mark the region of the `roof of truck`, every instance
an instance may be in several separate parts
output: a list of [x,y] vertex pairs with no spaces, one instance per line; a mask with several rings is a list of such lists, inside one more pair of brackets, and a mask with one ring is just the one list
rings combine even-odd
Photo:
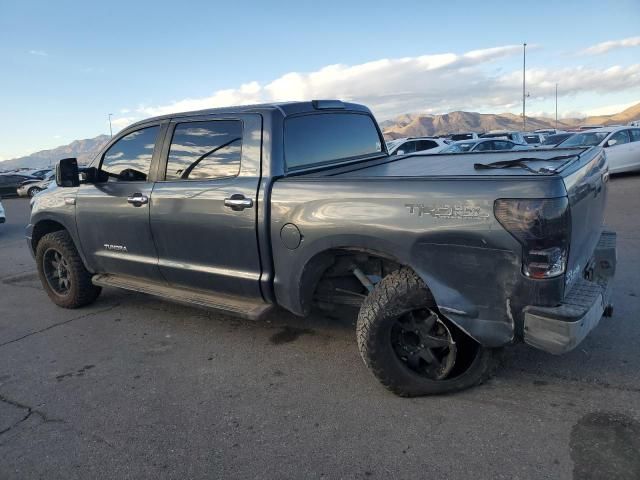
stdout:
[[345,102],[338,100],[313,100],[307,101],[278,102],[235,106],[231,106],[183,112],[176,112],[145,119],[134,123],[127,128],[141,124],[159,120],[183,117],[200,116],[218,114],[245,113],[270,111],[274,112],[278,112],[284,117],[295,114],[319,111],[340,111],[344,110],[365,112],[370,114],[370,110],[365,106],[360,104]]

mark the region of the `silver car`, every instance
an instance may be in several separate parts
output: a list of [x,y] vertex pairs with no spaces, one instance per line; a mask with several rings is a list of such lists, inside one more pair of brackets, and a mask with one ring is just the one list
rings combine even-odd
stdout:
[[32,197],[43,190],[45,190],[55,179],[55,173],[53,172],[46,175],[44,179],[40,180],[28,180],[22,183],[17,189],[17,193],[19,197]]

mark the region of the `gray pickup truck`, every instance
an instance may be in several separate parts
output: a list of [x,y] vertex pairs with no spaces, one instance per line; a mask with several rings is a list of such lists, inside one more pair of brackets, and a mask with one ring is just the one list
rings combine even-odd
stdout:
[[303,317],[315,306],[326,308],[344,305],[358,309],[357,342],[363,360],[383,385],[399,395],[409,396],[449,392],[479,384],[492,373],[502,346],[523,342],[556,355],[573,349],[611,309],[608,285],[616,267],[615,234],[602,228],[609,174],[605,154],[600,147],[487,153],[388,156],[380,129],[368,108],[360,105],[327,100],[234,107],[168,115],[135,123],[111,139],[89,168],[79,170],[75,159],[61,159],[56,170],[56,186],[34,197],[27,237],[44,289],[55,304],[70,309],[93,303],[104,286],[125,288],[257,320],[276,305]]

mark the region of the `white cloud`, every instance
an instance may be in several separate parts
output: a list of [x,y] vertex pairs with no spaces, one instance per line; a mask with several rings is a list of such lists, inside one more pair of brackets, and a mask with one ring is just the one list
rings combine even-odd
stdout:
[[587,48],[582,51],[583,54],[602,54],[607,52],[613,49],[635,47],[640,46],[640,35],[635,37],[630,37],[625,39],[602,42]]
[[46,51],[42,50],[29,50],[29,54],[37,56],[48,56],[48,54]]
[[[506,73],[495,64],[500,60],[516,55],[521,56],[522,45],[509,45],[457,54],[448,53],[391,59],[382,59],[356,65],[331,64],[313,72],[289,72],[265,84],[250,82],[235,88],[220,90],[207,97],[188,98],[157,106],[141,106],[128,112],[126,117],[114,118],[113,124],[122,127],[136,119],[182,111],[197,110],[215,107],[277,101],[334,98],[362,103],[371,107],[378,119],[383,120],[401,113],[414,112],[440,113],[455,110],[488,111],[517,111],[521,103],[522,71],[517,66],[514,71]],[[534,99],[552,98],[555,94],[555,82],[561,82],[561,95],[574,95],[584,92],[606,93],[640,89],[640,64],[626,66],[615,66],[597,70],[576,66],[558,70],[546,69],[527,69],[527,88]]]

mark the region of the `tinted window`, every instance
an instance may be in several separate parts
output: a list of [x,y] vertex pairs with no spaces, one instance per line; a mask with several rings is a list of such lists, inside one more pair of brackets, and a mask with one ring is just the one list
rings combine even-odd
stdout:
[[166,180],[204,180],[236,176],[240,170],[242,135],[242,125],[240,121],[230,120],[182,123],[177,125],[174,132],[169,154],[166,173]]
[[417,146],[416,151],[422,151],[431,149],[436,147],[439,145],[435,142],[430,140],[421,140],[417,142]]
[[382,146],[378,131],[371,117],[365,114],[337,113],[328,113],[291,117],[285,120],[285,157],[288,168],[293,168],[314,165],[341,160],[378,154],[382,151]]
[[407,141],[399,146],[397,152],[401,151],[405,154],[412,153],[416,151],[416,142],[414,141]]
[[493,142],[493,146],[494,150],[508,150],[512,149],[514,146],[513,142],[501,141],[497,140]]
[[128,181],[145,181],[149,173],[153,153],[156,140],[159,130],[159,126],[154,126],[132,132],[123,137],[110,147],[104,155],[101,167],[102,170],[108,173],[111,180]]
[[451,136],[451,140],[456,141],[464,140],[473,139],[473,134],[471,133],[467,133],[465,134],[455,134]]
[[478,144],[474,150],[475,151],[489,151],[493,149],[493,143],[495,142],[490,141],[486,141]]
[[640,129],[631,129],[630,131],[631,137],[631,141],[636,142],[636,141],[640,141]]
[[590,132],[586,133],[581,133],[573,135],[559,145],[563,147],[586,146],[594,146],[600,144],[605,138],[608,134],[608,132]]
[[630,139],[629,138],[628,131],[626,130],[621,130],[623,131],[619,131],[612,135],[609,141],[610,143],[613,139],[616,142],[615,145],[626,144],[624,143],[629,143]]

